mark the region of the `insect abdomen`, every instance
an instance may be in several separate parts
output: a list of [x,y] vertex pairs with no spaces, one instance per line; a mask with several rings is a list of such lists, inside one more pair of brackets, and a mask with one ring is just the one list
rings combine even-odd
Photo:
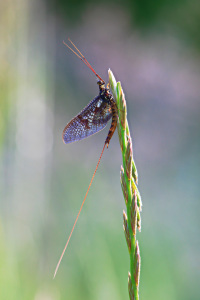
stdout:
[[113,135],[115,131],[117,124],[118,117],[117,110],[117,106],[113,98],[110,99],[111,104],[112,114],[112,120],[111,124],[107,137],[105,141],[105,143],[107,146],[107,148]]

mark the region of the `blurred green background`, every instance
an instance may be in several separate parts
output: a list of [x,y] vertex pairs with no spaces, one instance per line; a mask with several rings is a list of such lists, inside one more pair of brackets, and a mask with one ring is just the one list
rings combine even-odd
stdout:
[[94,136],[74,144],[64,145],[61,137],[63,128],[98,92],[95,75],[63,45],[62,40],[71,37],[100,75],[107,80],[107,71],[110,67],[117,80],[121,81],[126,96],[130,129],[133,140],[134,157],[139,173],[139,189],[143,198],[142,232],[137,234],[142,258],[140,289],[140,299],[182,299],[200,299],[199,285],[200,275],[200,232],[199,228],[200,160],[200,2],[196,0],[118,1],[4,1],[0,3],[0,167],[0,299],[41,300],[82,299],[128,299],[127,282],[129,267],[129,257],[123,230],[122,212],[125,207],[119,180],[121,156],[117,133],[113,137],[109,147],[105,152],[80,218],[55,280],[52,279],[57,262],[67,239],[91,178],[108,132],[108,128]]

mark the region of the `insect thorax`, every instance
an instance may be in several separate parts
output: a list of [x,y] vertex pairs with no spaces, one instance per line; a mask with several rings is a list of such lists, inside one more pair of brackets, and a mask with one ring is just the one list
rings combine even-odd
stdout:
[[108,103],[109,103],[112,97],[112,96],[108,88],[105,87],[105,83],[104,82],[100,82],[100,80],[97,84],[99,85],[99,95],[103,101],[104,101]]

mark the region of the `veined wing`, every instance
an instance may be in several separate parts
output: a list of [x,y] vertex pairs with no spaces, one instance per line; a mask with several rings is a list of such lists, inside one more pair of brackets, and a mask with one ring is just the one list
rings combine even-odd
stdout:
[[67,124],[63,131],[63,135],[62,135],[64,144],[65,143],[69,143],[81,140],[91,135],[96,133],[104,128],[111,117],[112,115],[111,105],[110,104],[105,102],[100,96],[97,96],[76,116]]

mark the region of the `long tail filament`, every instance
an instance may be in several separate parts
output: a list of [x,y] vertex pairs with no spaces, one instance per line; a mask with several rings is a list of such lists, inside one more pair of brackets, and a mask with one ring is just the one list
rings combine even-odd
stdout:
[[100,162],[106,145],[105,143],[103,148],[97,164],[91,180],[86,193],[83,201],[79,211],[78,213],[75,221],[70,234],[68,238],[67,242],[62,253],[58,262],[54,273],[54,277],[53,277],[54,279],[56,275],[60,264],[65,252],[70,240],[76,224],[78,220],[80,214],[86,199],[92,183],[94,178]]

